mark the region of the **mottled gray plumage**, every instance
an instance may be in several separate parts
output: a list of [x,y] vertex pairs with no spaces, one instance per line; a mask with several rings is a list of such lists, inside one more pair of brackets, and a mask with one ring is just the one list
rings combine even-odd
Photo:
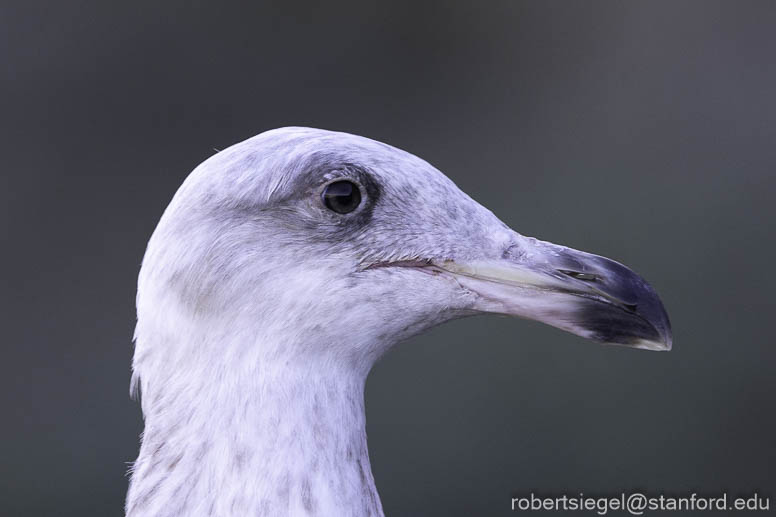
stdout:
[[[195,170],[179,189],[151,238],[140,273],[133,385],[140,388],[146,425],[127,500],[127,514],[133,517],[185,515],[316,515],[349,516],[383,515],[369,465],[364,424],[363,390],[365,379],[375,361],[398,341],[449,319],[479,312],[496,312],[533,318],[597,340],[651,349],[670,349],[670,326],[656,293],[638,276],[611,260],[520,236],[425,161],[388,145],[352,135],[305,128],[285,128],[267,132],[214,155]],[[320,195],[335,180],[352,182],[361,194],[361,203],[352,213],[336,213],[325,206]]]

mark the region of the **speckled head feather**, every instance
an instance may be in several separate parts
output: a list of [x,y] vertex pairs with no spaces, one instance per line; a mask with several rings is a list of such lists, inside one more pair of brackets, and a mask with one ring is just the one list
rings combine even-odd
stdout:
[[[140,388],[146,426],[127,500],[127,514],[133,517],[171,515],[321,515],[344,516],[383,515],[370,470],[364,428],[363,385],[374,362],[397,341],[452,318],[479,312],[496,312],[533,318],[595,340],[651,349],[670,349],[670,326],[656,293],[641,278],[614,261],[518,235],[427,162],[391,146],[353,135],[306,128],[283,128],[264,133],[216,154],[194,170],[175,195],[150,240],[139,277],[133,385]],[[328,184],[346,180],[361,196],[357,207],[347,214],[331,210],[322,199]]]

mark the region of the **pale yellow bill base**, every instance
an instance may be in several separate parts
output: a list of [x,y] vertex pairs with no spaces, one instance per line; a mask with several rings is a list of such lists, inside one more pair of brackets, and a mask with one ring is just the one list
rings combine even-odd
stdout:
[[455,277],[462,286],[479,295],[474,310],[517,316],[543,322],[589,339],[601,342],[651,350],[671,350],[670,324],[662,304],[653,289],[640,277],[624,266],[608,259],[567,248],[557,247],[563,251],[551,257],[562,265],[572,262],[585,268],[583,273],[562,268],[553,268],[548,259],[532,264],[507,259],[469,262],[442,261],[433,263],[436,268]]

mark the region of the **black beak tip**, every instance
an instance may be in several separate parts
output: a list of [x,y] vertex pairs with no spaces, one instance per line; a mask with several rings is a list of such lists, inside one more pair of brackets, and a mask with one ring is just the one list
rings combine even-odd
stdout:
[[632,276],[631,285],[633,289],[632,296],[636,300],[635,315],[641,319],[651,327],[650,331],[646,332],[642,335],[636,334],[638,341],[634,346],[653,350],[671,351],[673,345],[672,330],[668,314],[658,294],[652,286],[636,273],[629,271]]
[[668,351],[672,349],[673,342],[671,324],[663,303],[654,288],[640,276],[621,264],[598,256],[598,267],[605,279],[602,286],[605,291],[621,303],[587,305],[584,309],[585,326],[591,331],[593,339],[603,342],[653,350]]
[[671,351],[673,344],[673,340],[671,324],[667,313],[662,302],[657,294],[652,287],[647,284],[650,294],[648,298],[649,303],[645,304],[643,311],[637,310],[637,314],[647,320],[651,325],[655,331],[655,335],[652,341],[655,345],[655,350],[660,350]]
[[643,309],[632,312],[621,307],[602,302],[585,303],[582,309],[581,323],[588,333],[590,338],[603,343],[621,345],[637,348],[660,351],[669,351],[672,347],[672,334],[670,325],[667,315],[660,305],[661,311],[657,314],[648,314]]

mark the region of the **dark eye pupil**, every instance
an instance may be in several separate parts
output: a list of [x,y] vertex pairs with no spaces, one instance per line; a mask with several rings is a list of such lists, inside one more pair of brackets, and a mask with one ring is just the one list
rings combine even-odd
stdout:
[[358,207],[361,201],[361,195],[358,186],[349,181],[341,180],[329,184],[324,190],[322,196],[324,204],[329,209],[341,214],[352,212]]

